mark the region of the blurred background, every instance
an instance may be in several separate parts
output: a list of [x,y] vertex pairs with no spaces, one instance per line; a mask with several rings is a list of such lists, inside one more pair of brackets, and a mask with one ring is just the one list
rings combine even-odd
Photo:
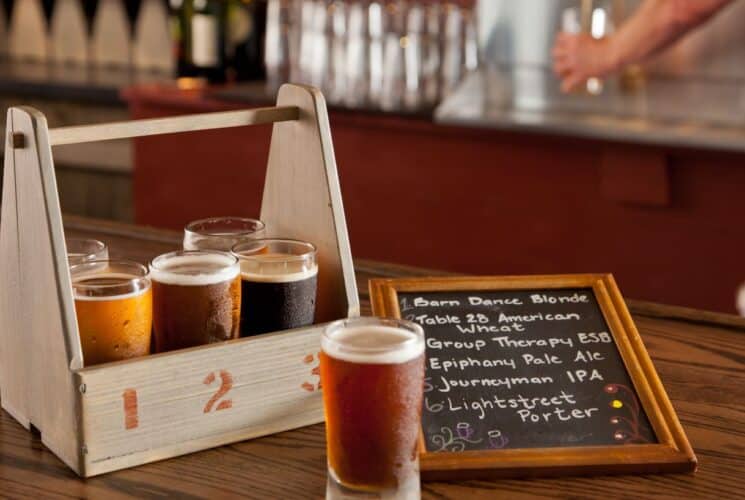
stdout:
[[[308,83],[322,89],[327,101],[353,253],[357,257],[476,274],[612,272],[627,297],[734,313],[738,288],[745,275],[745,0],[735,0],[709,21],[644,64],[629,64],[604,79],[590,78],[576,91],[564,94],[552,69],[552,48],[558,32],[580,32],[600,41],[610,36],[634,14],[642,0],[470,0],[454,1],[280,0],[3,0],[0,4],[0,100],[4,106],[28,104],[45,112],[51,127],[271,105],[282,82]],[[189,220],[218,215],[258,216],[271,128],[252,127],[55,148],[54,154],[62,208],[65,213],[181,230]]]

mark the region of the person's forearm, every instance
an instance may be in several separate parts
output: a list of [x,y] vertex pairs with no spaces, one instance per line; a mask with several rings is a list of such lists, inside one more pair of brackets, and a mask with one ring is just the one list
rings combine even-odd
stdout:
[[668,47],[686,33],[704,22],[721,8],[733,0],[645,0],[634,13],[618,30],[610,39],[611,49],[611,58],[614,69],[619,69],[625,65],[643,61]]

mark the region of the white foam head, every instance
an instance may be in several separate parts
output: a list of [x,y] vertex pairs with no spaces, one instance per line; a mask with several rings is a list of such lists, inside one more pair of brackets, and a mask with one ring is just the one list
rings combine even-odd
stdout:
[[227,253],[212,251],[197,251],[195,252],[175,252],[162,255],[154,259],[150,265],[150,276],[152,280],[165,284],[187,286],[200,286],[216,284],[234,279],[240,272],[240,267],[236,258]]
[[310,262],[303,260],[282,260],[281,256],[274,260],[272,259],[273,255],[268,255],[264,258],[248,259],[241,259],[241,272],[242,278],[248,281],[276,283],[284,283],[305,280],[318,274],[318,266],[314,261]]
[[416,358],[423,354],[425,347],[423,336],[403,328],[381,325],[364,325],[333,328],[333,324],[322,336],[322,349],[328,356],[349,362],[367,364],[397,364],[406,362]]
[[[149,280],[134,277],[131,275],[120,273],[103,271],[102,272],[73,277],[72,281],[75,300],[94,301],[103,301],[122,300],[138,296],[147,292],[150,288],[150,284]],[[106,280],[105,284],[101,283],[100,280]],[[85,294],[88,290],[92,294]]]

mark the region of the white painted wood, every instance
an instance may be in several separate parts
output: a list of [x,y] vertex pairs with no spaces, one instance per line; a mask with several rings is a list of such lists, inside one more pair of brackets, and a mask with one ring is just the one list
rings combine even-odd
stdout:
[[87,65],[89,53],[88,49],[89,45],[87,36],[88,32],[84,13],[82,9],[82,3],[78,0],[56,0],[51,23],[51,43],[50,59],[55,63],[60,64],[71,63],[81,65]]
[[289,120],[296,120],[298,116],[298,108],[294,106],[279,106],[235,111],[208,113],[175,117],[127,121],[96,125],[91,125],[55,128],[49,131],[52,145],[60,145],[148,136],[154,135],[233,127],[277,122]]
[[15,130],[13,109],[7,111],[7,119],[5,143],[2,209],[0,216],[0,272],[4,291],[0,295],[0,398],[3,408],[28,430],[29,426],[29,390],[30,370],[25,353],[26,347],[23,335],[22,300],[20,293],[21,283],[19,253],[19,221],[17,217],[16,166],[16,152],[11,146],[11,137]]
[[[17,412],[14,416],[23,411],[21,423],[31,423],[41,431],[41,441],[74,470],[79,471],[81,456],[78,402],[79,396],[70,370],[82,368],[82,357],[73,304],[56,183],[45,119],[41,113],[30,108],[11,108],[10,130],[15,134],[23,134],[23,147],[7,146],[6,155],[12,154],[14,167],[15,213],[3,218],[2,247],[7,248],[12,245],[4,226],[16,224],[17,249],[15,263],[10,263],[11,273],[17,279],[16,288],[8,289],[18,310],[8,317],[3,313],[0,333],[3,337],[2,366],[8,364],[13,371],[3,371],[3,406],[7,404]],[[25,401],[14,399],[17,388],[25,389]]]
[[31,60],[39,62],[44,62],[48,60],[48,36],[46,28],[44,15],[40,0],[21,0],[15,2],[11,20],[8,51],[11,58],[18,60]]
[[174,56],[173,43],[170,32],[169,17],[165,3],[161,0],[144,0],[141,6],[136,26],[133,47],[133,65],[137,68],[143,70],[155,70],[175,74],[176,68],[176,62]]
[[[56,129],[50,134],[44,116],[30,108],[10,108],[7,131],[23,135],[15,146],[7,142],[0,247],[0,270],[7,293],[0,294],[0,376],[3,406],[25,427],[32,425],[40,430],[42,442],[81,476],[89,476],[318,422],[323,419],[318,362],[322,324],[308,327],[82,369],[83,359],[76,322],[51,150],[51,144],[70,144],[110,139],[275,122],[261,214],[277,234],[313,241],[319,249],[318,322],[359,314],[359,305],[325,102],[318,89],[288,84],[281,88],[276,108]],[[222,382],[230,388],[221,397],[214,396]],[[130,404],[125,408],[125,390]]]
[[[242,339],[78,370],[79,383],[86,385],[82,400],[82,414],[84,419],[85,475],[89,476],[128,466],[149,462],[196,450],[320,422],[324,419],[317,371],[321,326],[310,329],[302,329]],[[135,390],[137,401],[137,427],[126,429],[123,394],[125,390]],[[230,389],[205,412],[206,406],[221,385],[220,371],[227,371],[232,381]],[[216,409],[221,402],[230,400],[230,408]],[[216,379],[207,385],[204,380],[212,373]]]
[[123,4],[121,0],[100,0],[96,12],[93,25],[93,31],[91,41],[91,56],[93,65],[104,66],[110,66],[129,67],[132,61],[129,22]]
[[261,219],[266,223],[270,236],[290,237],[311,242],[318,248],[318,294],[316,308],[316,321],[322,322],[345,317],[359,315],[359,303],[346,224],[325,101],[320,91],[310,86],[286,84],[279,89],[277,106],[295,105],[301,110],[299,120],[274,124],[262,202]]

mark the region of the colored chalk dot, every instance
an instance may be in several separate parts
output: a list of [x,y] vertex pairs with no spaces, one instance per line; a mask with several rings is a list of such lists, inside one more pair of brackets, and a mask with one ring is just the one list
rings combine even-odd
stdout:
[[622,401],[616,399],[611,402],[611,406],[616,409],[619,409],[623,407],[623,405]]

